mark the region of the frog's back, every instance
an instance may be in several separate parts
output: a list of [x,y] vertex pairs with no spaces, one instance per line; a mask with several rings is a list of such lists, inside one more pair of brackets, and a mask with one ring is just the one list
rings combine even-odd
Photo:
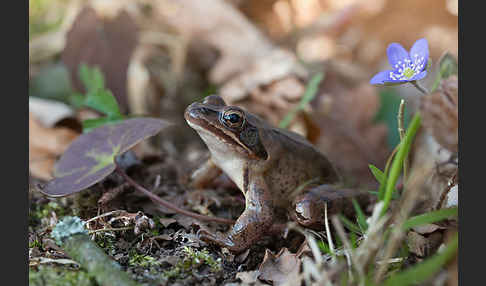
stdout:
[[295,193],[298,187],[310,181],[317,184],[334,183],[338,181],[339,177],[331,163],[325,156],[303,137],[295,133],[289,131],[276,128],[272,128],[271,130],[267,130],[269,135],[273,137],[271,141],[275,144],[272,148],[279,148],[278,156],[271,158],[273,167],[267,174],[267,183],[273,191],[275,196],[281,197],[283,196],[287,199],[277,202],[276,204],[284,206],[290,202],[297,193]]
[[273,133],[277,136],[281,137],[282,139],[277,141],[281,143],[281,147],[293,162],[302,162],[307,170],[309,168],[313,175],[318,176],[326,183],[332,183],[339,180],[337,173],[333,166],[326,156],[302,136],[296,133],[286,130],[277,128],[273,128]]

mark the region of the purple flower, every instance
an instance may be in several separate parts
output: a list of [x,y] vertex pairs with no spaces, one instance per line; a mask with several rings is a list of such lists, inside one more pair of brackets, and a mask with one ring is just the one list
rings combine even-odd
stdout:
[[395,43],[390,44],[387,49],[387,54],[392,70],[388,70],[380,72],[373,77],[370,81],[370,84],[377,85],[390,85],[397,84],[419,80],[425,77],[427,73],[427,66],[429,55],[428,43],[426,39],[418,39],[413,45],[409,53],[404,49],[402,45]]

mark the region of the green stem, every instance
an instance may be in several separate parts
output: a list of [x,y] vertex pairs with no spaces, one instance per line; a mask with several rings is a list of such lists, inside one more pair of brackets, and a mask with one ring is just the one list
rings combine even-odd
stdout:
[[406,133],[404,140],[401,141],[399,149],[395,157],[391,167],[390,174],[386,182],[385,195],[383,200],[384,204],[382,211],[382,215],[386,212],[390,203],[396,183],[399,177],[403,167],[403,163],[405,158],[408,154],[414,137],[420,127],[421,119],[420,113],[417,112],[414,116]]
[[[405,135],[404,118],[404,113],[405,101],[402,99],[400,103],[399,110],[397,118],[398,122],[398,130],[400,138],[400,141],[402,141]],[[403,173],[404,182],[406,181],[407,175],[408,165],[408,161],[407,156],[404,160]]]

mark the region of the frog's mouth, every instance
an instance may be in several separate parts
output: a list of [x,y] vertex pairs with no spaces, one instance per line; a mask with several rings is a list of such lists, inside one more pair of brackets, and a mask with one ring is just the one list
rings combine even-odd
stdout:
[[249,155],[251,154],[247,147],[240,143],[236,138],[237,135],[232,132],[224,132],[226,130],[217,125],[221,123],[219,123],[219,112],[209,109],[205,107],[198,106],[199,104],[193,102],[186,110],[184,116],[186,120],[190,127],[197,131],[198,133],[207,134],[217,140],[230,145],[237,149],[239,151]]

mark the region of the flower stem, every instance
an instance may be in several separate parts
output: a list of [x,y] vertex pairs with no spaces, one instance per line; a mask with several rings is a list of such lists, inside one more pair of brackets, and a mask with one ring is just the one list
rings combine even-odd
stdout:
[[411,81],[413,82],[409,82],[413,85],[421,92],[425,95],[429,94],[429,92],[426,88],[422,86],[416,81]]
[[[400,137],[400,139],[402,142],[405,136],[404,119],[404,113],[405,101],[402,99],[400,103],[399,110],[397,118],[398,122],[398,129]],[[407,177],[408,163],[408,157],[404,157],[403,172],[403,182],[405,182]]]
[[417,112],[413,118],[403,140],[399,144],[399,149],[395,157],[391,167],[390,173],[386,181],[386,185],[384,197],[384,205],[382,211],[382,215],[385,213],[390,203],[395,186],[397,180],[402,170],[404,160],[410,150],[413,139],[419,128],[420,127],[421,119],[420,113]]

